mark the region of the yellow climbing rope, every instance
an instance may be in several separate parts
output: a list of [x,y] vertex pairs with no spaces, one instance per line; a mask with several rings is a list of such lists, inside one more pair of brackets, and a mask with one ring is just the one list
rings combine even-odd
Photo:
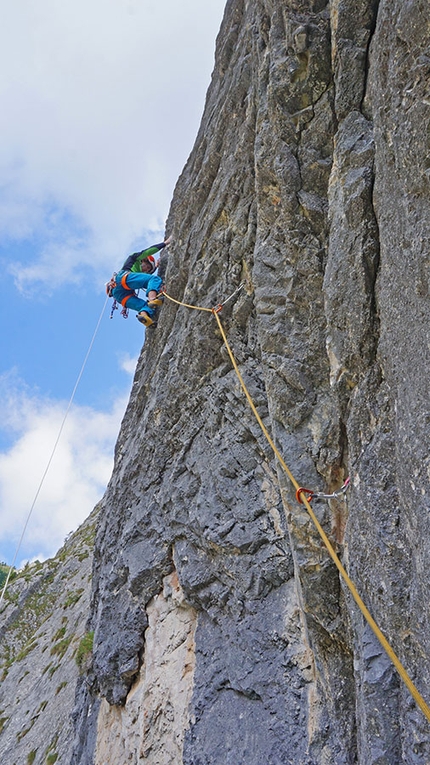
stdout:
[[171,297],[163,291],[165,297],[178,305],[199,310],[210,312],[215,316],[220,332],[239,382],[255,417],[267,441],[271,447],[282,468],[295,488],[298,496],[307,509],[309,515],[329,554],[365,619],[389,657],[418,706],[426,717],[430,722],[430,708],[421,695],[386,638],[373,618],[340,560],[327,535],[318,520],[305,494],[292,474],[264,424],[258,412],[248,391],[229,343],[219,316],[219,312],[224,304],[220,304],[214,308],[207,308],[183,303]]
[[166,297],[172,302],[176,304],[187,308],[192,309],[209,312],[212,313],[214,309],[210,308],[202,307],[189,304],[179,301],[170,296],[163,290],[160,294]]

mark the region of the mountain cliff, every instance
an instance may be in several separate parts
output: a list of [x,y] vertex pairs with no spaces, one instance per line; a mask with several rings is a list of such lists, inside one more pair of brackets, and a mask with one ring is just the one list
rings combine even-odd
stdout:
[[116,448],[114,470],[98,515],[86,635],[94,635],[92,654],[75,678],[74,729],[63,734],[63,753],[58,762],[76,765],[119,763],[293,765],[424,765],[430,763],[430,725],[361,612],[255,418],[238,378],[214,313],[189,307],[210,308],[225,303],[218,316],[256,411],[299,485],[332,495],[350,478],[348,491],[329,500],[311,500],[315,514],[364,601],[421,695],[430,702],[430,641],[428,595],[430,583],[429,331],[430,69],[428,4],[422,0],[228,0],[217,43],[215,66],[196,143],[175,189],[166,227],[174,242],[162,263],[167,295],[156,330],[148,330]]
[[64,763],[69,762],[74,730],[72,715],[78,678],[83,677],[91,659],[92,633],[86,629],[89,611],[95,529],[98,512],[97,506],[80,529],[68,539],[54,558],[43,563],[36,562],[25,567],[8,585],[0,614],[0,758],[5,765],[20,765]]

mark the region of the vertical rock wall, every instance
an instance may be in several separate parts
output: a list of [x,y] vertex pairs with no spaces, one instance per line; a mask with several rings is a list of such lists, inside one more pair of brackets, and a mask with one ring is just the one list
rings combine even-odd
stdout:
[[145,647],[144,658],[137,678],[127,697],[127,703],[124,707],[112,706],[106,701],[102,702],[98,717],[98,733],[94,763],[102,765],[107,762],[119,763],[144,761],[149,758],[160,763],[181,762],[184,734],[189,724],[189,704],[193,683],[195,651],[194,638],[196,623],[196,615],[194,609],[186,604],[176,574],[164,578],[163,592],[156,596],[147,606],[148,627],[145,633]]
[[[348,499],[314,504],[318,516],[370,610],[425,697],[430,686],[428,605],[429,575],[429,368],[429,15],[425,0],[229,0],[217,45],[215,68],[196,144],[176,187],[167,227],[175,241],[163,265],[167,292],[182,302],[211,308],[245,284],[221,312],[223,324],[253,401],[299,484],[330,492],[351,475]],[[148,332],[116,450],[115,469],[105,497],[95,554],[92,623],[95,633],[93,664],[76,700],[77,736],[72,763],[109,762],[293,764],[424,764],[430,761],[429,727],[342,584],[303,506],[298,504],[244,398],[213,316],[166,301],[156,331]],[[180,599],[165,593],[168,581],[175,582]],[[177,640],[183,640],[180,658],[173,660]],[[157,634],[164,659],[152,649]]]

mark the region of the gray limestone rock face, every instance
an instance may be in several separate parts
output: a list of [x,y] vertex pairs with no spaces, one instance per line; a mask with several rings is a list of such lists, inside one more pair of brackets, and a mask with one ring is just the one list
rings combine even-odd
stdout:
[[[428,20],[424,3],[339,0],[333,3],[230,0],[218,39],[215,67],[196,144],[175,190],[166,230],[175,240],[163,265],[167,292],[180,302],[210,309],[234,293],[219,316],[254,405],[299,484],[332,493],[350,476],[352,486],[345,497],[315,504],[315,512],[370,610],[424,697],[429,686],[428,589],[428,495],[429,361],[428,240],[429,218],[428,155]],[[162,592],[165,577],[176,575],[186,604],[196,613],[193,685],[180,753],[174,761],[141,744],[147,762],[214,763],[426,763],[430,760],[429,726],[360,613],[252,414],[213,316],[165,300],[157,331],[147,337],[117,447],[116,466],[106,496],[96,547],[93,622],[95,631],[94,688],[114,707],[126,707],[144,662],[149,603]],[[89,714],[83,728],[94,729],[98,716]]]
[[254,407],[298,484],[330,495],[351,477],[346,495],[312,504],[317,518],[370,611],[422,696],[430,702],[429,559],[430,304],[429,299],[429,13],[425,0],[228,0],[217,43],[215,66],[196,143],[176,186],[166,228],[173,241],[161,264],[167,295],[156,330],[147,333],[116,448],[114,471],[102,503],[95,546],[89,629],[95,632],[92,659],[75,695],[75,740],[66,765],[104,765],[147,762],[156,765],[429,765],[430,726],[359,610],[251,410],[212,308],[225,303],[218,317]]

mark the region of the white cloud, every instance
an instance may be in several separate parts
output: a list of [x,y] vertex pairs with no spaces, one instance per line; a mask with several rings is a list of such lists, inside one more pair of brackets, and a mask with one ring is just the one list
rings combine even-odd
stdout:
[[[32,295],[63,291],[65,306],[69,298],[67,285],[83,277],[102,285],[131,249],[160,240],[174,185],[194,143],[213,66],[214,42],[226,0],[180,0],[16,0],[3,4],[0,31],[0,237],[5,264],[21,291],[29,284]],[[112,453],[126,401],[126,395],[105,412],[74,406],[69,415],[56,453],[34,509],[20,555],[32,559],[36,554],[53,555],[67,533],[86,517],[103,494],[112,466]],[[8,446],[0,453],[0,557],[11,558],[20,535],[64,415],[66,404],[45,398],[10,375],[0,380],[3,409],[0,432]],[[117,359],[122,369],[133,374],[137,360],[126,356]],[[4,339],[20,349],[20,323]],[[4,297],[11,302],[10,316],[14,316],[13,289]],[[38,342],[49,342],[41,333]]]
[[119,365],[122,370],[131,375],[134,375],[138,359],[137,355],[133,357],[127,353],[120,353],[119,356]]
[[[39,0],[15,0],[3,9],[0,36],[0,169],[2,180],[0,195],[0,233],[12,239],[38,237],[40,260],[51,263],[51,278],[71,279],[70,263],[115,264],[118,251],[123,252],[143,230],[162,230],[175,181],[187,158],[195,138],[212,69],[215,37],[225,0],[212,0],[208,5],[196,0],[89,0]],[[38,271],[35,267],[31,277],[42,278],[46,268]]]
[[18,384],[13,390],[10,385],[14,378],[10,375],[3,378],[3,393],[8,405],[2,426],[15,434],[14,444],[0,455],[0,559],[11,561],[42,480],[43,484],[33,509],[17,560],[32,558],[37,552],[45,557],[52,556],[62,544],[67,534],[76,528],[89,514],[103,494],[113,467],[113,448],[124,411],[128,394],[116,400],[108,412],[96,411],[88,407],[72,406],[44,481],[44,475],[55,445],[67,408],[66,403],[40,399]]

